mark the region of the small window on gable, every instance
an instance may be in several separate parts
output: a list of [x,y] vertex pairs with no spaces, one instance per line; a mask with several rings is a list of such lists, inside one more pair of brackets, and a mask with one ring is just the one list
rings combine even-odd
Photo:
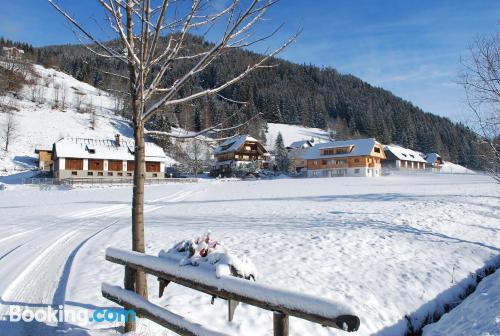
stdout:
[[95,148],[92,147],[88,145],[87,144],[86,149],[90,154],[95,154]]
[[378,147],[375,147],[374,150],[376,153],[380,153],[381,151],[382,150]]

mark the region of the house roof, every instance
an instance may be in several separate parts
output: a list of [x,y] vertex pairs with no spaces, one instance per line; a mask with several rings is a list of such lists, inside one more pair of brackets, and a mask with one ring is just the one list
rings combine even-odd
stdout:
[[[357,156],[365,156],[370,155],[375,145],[379,143],[373,138],[367,138],[365,139],[356,139],[341,141],[337,141],[322,143],[315,145],[307,150],[304,155],[304,159],[308,160],[312,159],[325,158],[348,157]],[[352,145],[352,150],[348,153],[329,155],[321,155],[320,150],[323,149],[330,149],[342,147],[347,147]]]
[[[120,140],[120,145],[118,146],[116,140],[104,139],[62,138],[54,144],[54,151],[56,156],[62,158],[104,159],[117,160],[134,160],[134,142],[130,141]],[[153,143],[145,142],[145,153],[146,161],[159,161],[163,162],[169,159],[165,154],[162,148]]]
[[399,160],[427,163],[427,161],[422,157],[420,153],[411,149],[410,149],[395,145],[386,145],[385,147],[384,145],[384,150],[391,153]]
[[51,152],[53,148],[52,145],[39,145],[35,147],[35,153],[39,153],[41,151],[46,151]]
[[289,148],[295,149],[304,148],[312,147],[312,143],[308,140],[302,140],[300,141],[296,141],[291,143],[288,147]]
[[239,135],[234,137],[233,137],[226,140],[221,144],[214,150],[214,154],[220,154],[228,152],[232,152],[237,151],[246,141],[257,142],[258,144],[258,140],[248,135]]
[[425,159],[427,162],[428,163],[432,165],[439,159],[441,159],[440,155],[436,153],[428,153],[430,154],[426,154]]

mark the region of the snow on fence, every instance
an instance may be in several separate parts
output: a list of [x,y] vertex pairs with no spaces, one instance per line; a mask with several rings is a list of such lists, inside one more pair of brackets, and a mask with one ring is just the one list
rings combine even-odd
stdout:
[[[45,178],[23,178],[23,184],[44,185],[76,185],[81,184],[100,185],[105,184],[112,185],[116,184],[120,185],[127,184],[132,184],[133,182],[132,178],[79,178],[67,179]],[[192,178],[164,178],[160,179],[146,179],[144,184],[155,184],[178,183],[196,183],[198,179]]]
[[[232,320],[237,305],[241,302],[274,312],[273,320],[274,328],[274,335],[288,335],[288,317],[293,316],[323,325],[348,331],[355,331],[359,328],[360,320],[349,307],[332,301],[265,285],[231,276],[223,276],[217,277],[214,273],[200,267],[180,266],[177,262],[155,256],[112,248],[107,248],[106,253],[106,260],[125,266],[125,277],[129,277],[135,270],[141,270],[149,274],[157,276],[160,283],[167,284],[173,282],[228,301],[229,320]],[[103,283],[102,288],[103,296],[129,309],[134,309],[140,314],[172,330],[181,335],[212,335],[209,329],[198,330],[200,326],[190,322],[164,309],[154,305],[131,291]],[[129,324],[128,328],[136,327]],[[195,328],[201,333],[194,332]]]

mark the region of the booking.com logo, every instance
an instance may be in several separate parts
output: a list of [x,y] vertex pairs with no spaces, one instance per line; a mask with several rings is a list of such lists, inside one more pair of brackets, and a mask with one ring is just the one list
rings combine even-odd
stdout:
[[102,308],[93,310],[77,309],[67,309],[61,305],[56,308],[50,306],[43,308],[33,309],[26,307],[11,305],[9,309],[9,321],[14,322],[20,322],[18,321],[29,322],[36,321],[50,324],[55,323],[67,322],[74,323],[81,323],[92,322],[96,323],[105,322],[121,322],[136,321],[136,314],[134,310],[129,310],[121,308]]

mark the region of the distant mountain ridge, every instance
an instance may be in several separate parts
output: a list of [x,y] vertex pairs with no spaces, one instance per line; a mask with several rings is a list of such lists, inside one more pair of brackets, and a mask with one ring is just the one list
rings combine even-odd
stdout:
[[[351,75],[344,75],[331,68],[321,68],[311,65],[301,65],[275,58],[275,67],[255,72],[244,80],[226,89],[222,94],[230,99],[249,102],[244,107],[230,103],[216,97],[204,98],[192,105],[175,107],[177,120],[168,119],[164,116],[157,117],[149,127],[164,129],[174,125],[186,128],[199,129],[212,124],[224,116],[237,113],[234,123],[240,122],[257,111],[263,114],[262,120],[252,123],[249,132],[255,136],[263,138],[266,122],[283,123],[336,130],[338,139],[362,136],[376,137],[381,143],[395,143],[423,152],[438,152],[447,160],[472,168],[479,168],[481,163],[477,155],[479,148],[477,135],[464,125],[426,112],[386,90],[375,87]],[[127,72],[125,66],[114,61],[107,61],[100,59],[81,46],[66,45],[35,48],[34,55],[37,62],[49,66],[54,66],[80,80],[102,89],[126,90],[124,84],[106,75],[101,71]],[[233,50],[218,59],[183,89],[181,95],[200,87],[209,87],[233,76],[255,61],[260,55],[244,50]],[[211,45],[202,39],[191,35],[186,48],[197,51]],[[189,64],[184,63],[175,66],[165,80],[169,80],[188,68]]]

